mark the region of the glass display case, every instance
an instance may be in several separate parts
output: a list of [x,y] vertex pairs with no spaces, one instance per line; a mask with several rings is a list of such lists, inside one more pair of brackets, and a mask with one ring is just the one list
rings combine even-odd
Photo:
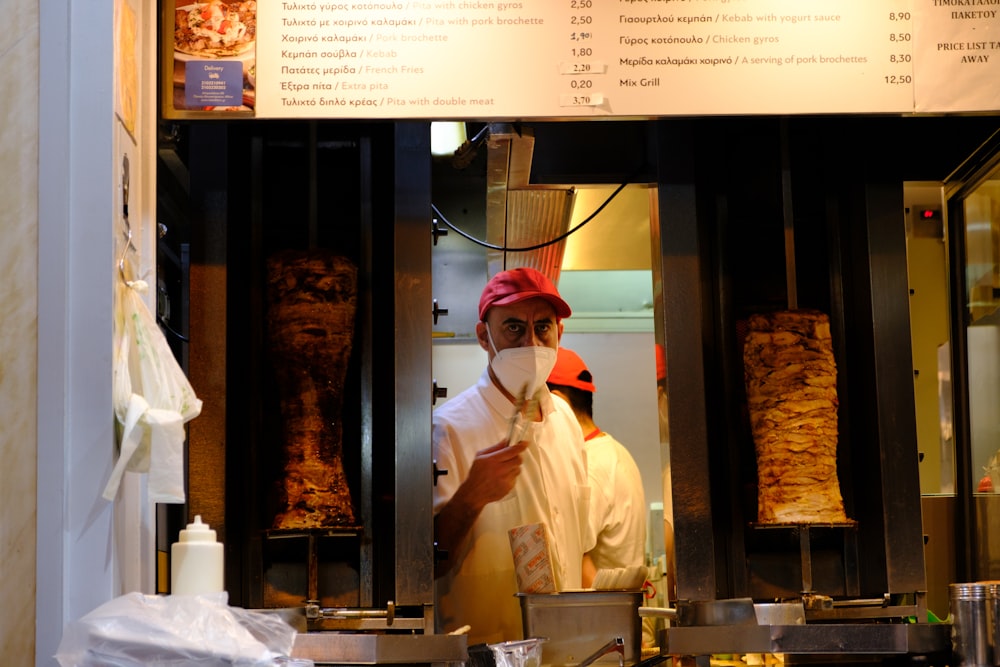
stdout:
[[972,523],[975,546],[974,571],[977,579],[995,579],[1000,577],[1000,502],[1000,376],[1000,250],[1000,166],[995,168],[977,183],[961,200],[965,252],[963,271],[965,281],[964,300],[966,318],[965,337],[967,372],[969,435],[969,487],[974,498]]

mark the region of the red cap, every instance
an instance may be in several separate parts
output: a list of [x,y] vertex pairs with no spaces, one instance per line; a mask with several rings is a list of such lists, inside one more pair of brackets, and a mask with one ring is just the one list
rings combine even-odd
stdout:
[[662,345],[656,343],[655,346],[656,380],[658,381],[666,379],[666,362],[665,351]]
[[492,306],[502,306],[514,304],[524,300],[537,297],[547,300],[553,307],[559,318],[569,317],[572,311],[569,306],[560,296],[555,286],[547,276],[533,268],[521,267],[500,272],[490,279],[483,291],[479,305],[479,320],[485,320],[486,313]]
[[[557,359],[554,367],[546,382],[553,384],[572,387],[591,392],[596,392],[596,388],[592,381],[592,377],[584,362],[578,354],[569,349],[560,347],[557,352]],[[591,379],[583,379],[579,376],[585,373],[585,378]]]

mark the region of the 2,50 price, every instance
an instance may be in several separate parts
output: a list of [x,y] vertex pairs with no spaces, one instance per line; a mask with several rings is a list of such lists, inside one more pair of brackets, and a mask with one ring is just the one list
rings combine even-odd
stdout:
[[575,15],[570,17],[570,21],[571,25],[590,25],[593,21],[593,17],[590,15]]
[[592,0],[570,0],[569,6],[573,9],[588,9],[592,8],[593,4]]

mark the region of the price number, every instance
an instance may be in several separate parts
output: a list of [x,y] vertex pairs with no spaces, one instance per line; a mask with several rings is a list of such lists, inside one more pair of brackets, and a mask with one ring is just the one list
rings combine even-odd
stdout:
[[566,94],[560,95],[559,101],[559,105],[563,107],[590,107],[599,106],[604,103],[604,96],[600,93],[587,93],[585,94]]
[[911,33],[907,32],[899,32],[895,33],[890,33],[889,37],[889,41],[895,43],[906,43],[910,42],[912,37]]
[[889,54],[889,62],[894,63],[909,63],[913,60],[911,54],[905,53],[899,53],[895,54]]
[[592,8],[593,4],[593,0],[570,0],[569,4],[570,8],[575,10],[580,9],[588,9]]
[[559,63],[559,73],[572,75],[577,74],[587,74],[592,76],[596,74],[608,74],[608,64],[599,60],[590,60],[585,62]]
[[890,21],[907,21],[911,20],[912,16],[910,12],[907,12],[890,12],[888,16]]
[[602,75],[607,73],[607,64],[601,61],[594,60],[592,61],[560,62],[558,66],[559,73],[565,75]]
[[883,78],[885,83],[891,85],[907,85],[912,83],[913,79],[912,75],[906,74],[901,74],[897,75],[887,75]]
[[581,47],[577,48],[572,48],[570,51],[574,57],[587,57],[593,55],[593,49],[590,47]]
[[593,35],[589,32],[571,32],[570,35],[570,41],[583,41],[590,40]]
[[589,15],[574,15],[570,17],[570,24],[576,26],[580,26],[591,25],[593,21],[593,16]]

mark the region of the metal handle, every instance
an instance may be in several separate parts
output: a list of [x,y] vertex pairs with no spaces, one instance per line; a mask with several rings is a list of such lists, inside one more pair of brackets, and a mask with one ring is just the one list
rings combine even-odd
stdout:
[[678,614],[677,609],[665,607],[638,607],[638,613],[640,617],[658,617],[676,621],[678,618]]
[[605,655],[614,652],[619,653],[619,667],[624,667],[624,640],[620,635],[611,640],[586,659],[579,663],[578,667],[587,667]]

